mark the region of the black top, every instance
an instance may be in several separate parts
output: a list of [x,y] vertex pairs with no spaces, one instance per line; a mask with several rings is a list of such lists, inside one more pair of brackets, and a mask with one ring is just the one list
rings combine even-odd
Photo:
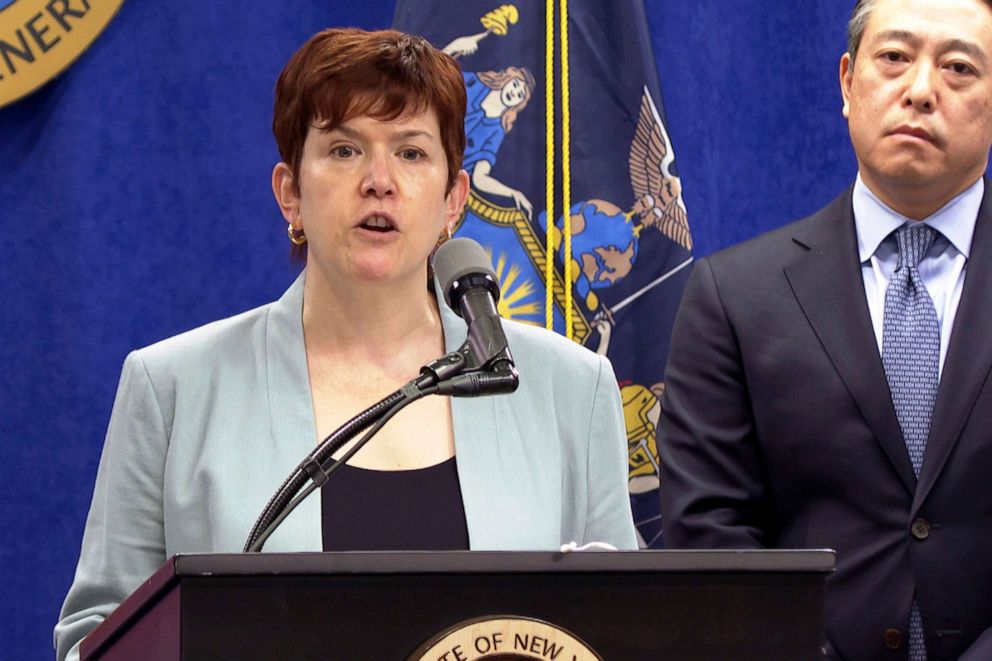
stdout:
[[343,465],[326,483],[321,492],[323,551],[388,550],[467,550],[470,546],[455,457],[446,461],[423,469],[391,471],[372,470]]

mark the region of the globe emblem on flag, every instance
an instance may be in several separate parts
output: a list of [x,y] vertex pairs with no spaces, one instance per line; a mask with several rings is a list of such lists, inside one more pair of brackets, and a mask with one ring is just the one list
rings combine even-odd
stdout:
[[[595,314],[600,308],[599,296],[593,291],[610,288],[632,272],[638,253],[639,236],[642,226],[634,220],[634,214],[623,210],[614,203],[601,199],[589,199],[573,205],[569,213],[571,243],[572,279],[578,299],[588,313]],[[565,258],[564,235],[564,217],[559,217],[553,229],[555,250],[561,259]],[[539,218],[539,225],[546,232],[546,216],[543,212]]]
[[592,199],[573,206],[570,216],[573,256],[579,260],[582,271],[592,288],[609,287],[630,273],[633,267],[637,252],[637,231],[628,214],[612,203],[604,200]]

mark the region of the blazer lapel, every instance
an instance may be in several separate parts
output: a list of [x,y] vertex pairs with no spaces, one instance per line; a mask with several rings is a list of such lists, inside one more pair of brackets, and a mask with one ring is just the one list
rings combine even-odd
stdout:
[[934,410],[928,442],[913,506],[914,513],[925,499],[957,441],[992,367],[992,342],[988,339],[992,328],[992,240],[992,195],[990,181],[985,181],[985,193],[976,222],[963,290],[955,318]]
[[849,190],[801,226],[793,240],[808,251],[785,266],[785,274],[802,309],[869,427],[910,494],[915,490],[916,480],[896,416],[878,349],[865,296]]
[[[260,439],[272,439],[255,460],[266,462],[271,468],[272,484],[255,486],[266,493],[266,502],[297,464],[316,447],[316,432],[302,324],[303,293],[306,274],[305,270],[277,302],[270,306],[265,333],[266,379],[270,424],[269,437],[260,434]],[[302,502],[274,533],[265,546],[265,551],[318,551],[322,549],[321,500],[319,492],[315,492]]]
[[[495,397],[452,397],[451,404],[453,431],[455,440],[456,460],[471,549],[495,549],[505,536],[492,522],[508,520],[497,512],[505,498],[493,498],[492,494],[499,493],[499,478],[496,474],[499,462],[489,455],[495,445],[487,440],[496,428]],[[444,297],[435,282],[435,288],[442,322],[446,354],[455,351],[463,344],[467,336],[467,325],[444,303]]]

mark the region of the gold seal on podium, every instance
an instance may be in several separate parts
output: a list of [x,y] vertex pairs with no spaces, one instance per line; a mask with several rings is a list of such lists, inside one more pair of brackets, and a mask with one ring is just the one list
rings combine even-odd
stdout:
[[601,657],[575,635],[550,623],[531,618],[516,616],[492,616],[469,620],[459,623],[427,642],[409,657],[408,661],[526,661],[539,660],[572,661],[603,661]]

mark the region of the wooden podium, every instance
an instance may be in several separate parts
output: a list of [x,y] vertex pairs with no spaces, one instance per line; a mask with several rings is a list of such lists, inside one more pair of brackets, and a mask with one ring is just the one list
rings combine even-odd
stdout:
[[609,661],[722,659],[771,661],[820,658],[824,637],[824,582],[834,566],[833,551],[641,551],[633,552],[435,552],[322,553],[173,556],[82,643],[82,659],[209,660],[407,660],[454,661],[538,659],[578,661],[601,658]]

